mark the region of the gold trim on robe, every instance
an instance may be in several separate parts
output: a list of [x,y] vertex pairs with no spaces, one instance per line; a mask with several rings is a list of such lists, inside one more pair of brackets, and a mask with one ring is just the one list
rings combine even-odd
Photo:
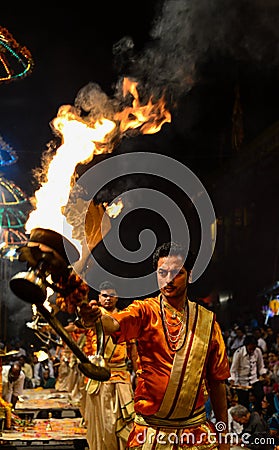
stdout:
[[[168,385],[161,405],[154,417],[172,420],[191,417],[195,408],[196,399],[200,386],[210,340],[214,318],[214,313],[202,307],[196,303],[189,301],[189,324],[185,343],[181,349],[176,352]],[[182,335],[180,339],[184,339]]]

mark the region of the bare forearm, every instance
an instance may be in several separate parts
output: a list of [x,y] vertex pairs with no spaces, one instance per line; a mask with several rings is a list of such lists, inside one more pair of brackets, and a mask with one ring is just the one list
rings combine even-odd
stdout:
[[216,426],[217,431],[222,430],[221,441],[219,435],[218,438],[219,443],[218,448],[220,450],[229,450],[230,446],[229,441],[227,442],[226,436],[228,432],[228,423],[227,402],[227,398],[225,382],[221,381],[214,381],[209,383],[209,389],[210,399],[216,420],[216,424],[220,423],[218,427]]
[[223,422],[227,428],[228,422],[227,403],[227,399],[225,382],[221,381],[212,381],[209,385],[209,391],[210,399],[216,420],[216,422]]

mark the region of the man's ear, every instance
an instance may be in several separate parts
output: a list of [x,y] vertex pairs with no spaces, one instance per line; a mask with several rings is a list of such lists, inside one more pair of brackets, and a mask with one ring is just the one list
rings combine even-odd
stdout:
[[192,283],[192,271],[190,271],[188,275],[188,283]]

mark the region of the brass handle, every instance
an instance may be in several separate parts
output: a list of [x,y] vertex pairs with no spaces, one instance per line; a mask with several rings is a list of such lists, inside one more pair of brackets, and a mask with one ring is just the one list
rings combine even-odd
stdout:
[[[45,308],[42,303],[36,305],[39,312],[68,346],[73,352],[80,361],[79,368],[82,373],[89,378],[94,379],[100,381],[105,381],[109,380],[111,374],[109,369],[100,365],[94,364],[90,360],[83,352],[77,344],[64,328],[61,323],[57,318],[54,313],[52,313]],[[103,356],[104,348],[104,336],[103,329],[101,321],[96,322],[97,343],[98,351],[97,356]]]

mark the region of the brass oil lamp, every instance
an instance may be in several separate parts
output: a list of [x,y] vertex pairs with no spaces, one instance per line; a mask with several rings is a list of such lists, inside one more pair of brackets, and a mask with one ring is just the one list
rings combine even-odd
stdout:
[[80,255],[77,249],[70,241],[60,234],[52,230],[41,228],[36,228],[31,231],[29,241],[26,245],[18,249],[19,257],[19,261],[27,262],[27,271],[19,272],[12,277],[10,281],[10,287],[14,294],[22,300],[36,305],[38,311],[68,346],[79,360],[79,369],[83,374],[89,378],[104,382],[110,378],[110,371],[105,365],[103,356],[104,354],[104,336],[102,324],[100,320],[96,322],[97,346],[97,354],[90,359],[83,352],[65,329],[53,311],[51,313],[44,305],[47,295],[47,287],[49,287],[55,292],[66,295],[70,292],[61,292],[61,288],[57,284],[60,279],[66,281],[72,270],[69,261],[74,262],[78,261]]

